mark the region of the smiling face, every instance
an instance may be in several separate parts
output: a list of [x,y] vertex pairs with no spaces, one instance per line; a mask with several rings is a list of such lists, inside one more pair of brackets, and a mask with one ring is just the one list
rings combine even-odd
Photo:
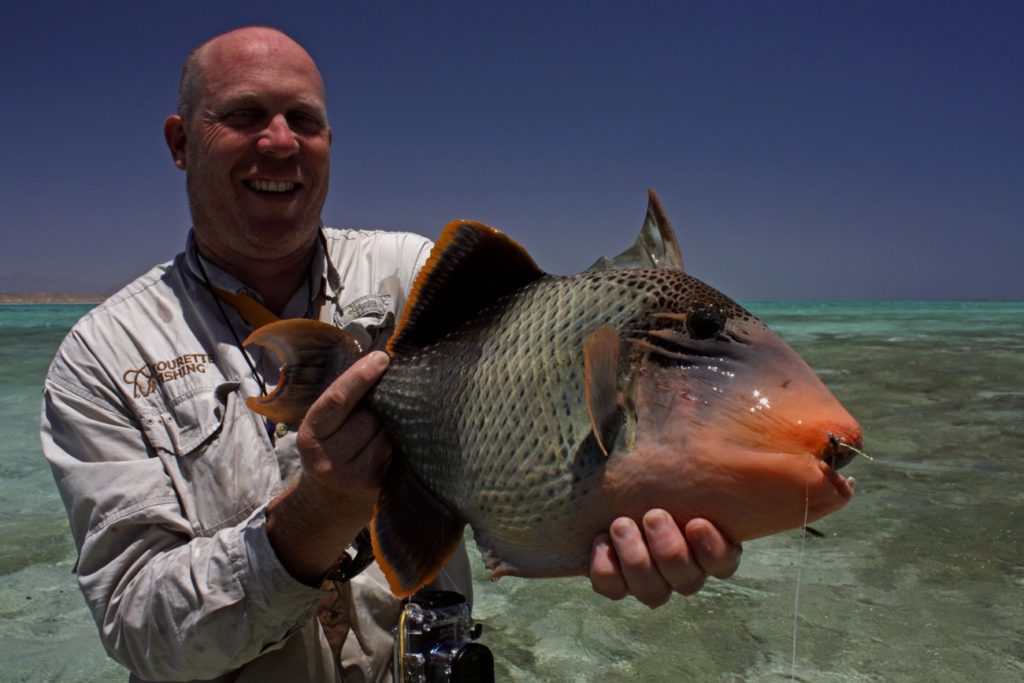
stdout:
[[328,126],[323,85],[319,72],[306,51],[288,37],[271,29],[251,28],[226,33],[203,46],[197,54],[198,74],[186,121],[174,115],[165,122],[165,132],[176,166],[186,171],[188,196],[198,245],[206,256],[230,270],[244,269],[247,263],[307,258],[312,251],[328,186],[331,132]]

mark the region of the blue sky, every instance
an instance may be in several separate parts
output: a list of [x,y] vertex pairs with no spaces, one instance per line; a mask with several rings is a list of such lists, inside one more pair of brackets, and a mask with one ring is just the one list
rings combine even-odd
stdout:
[[182,174],[172,166],[161,136],[163,118],[173,112],[180,62],[195,43],[228,29],[256,22],[280,27],[308,47],[324,73],[334,136],[332,186],[323,218],[330,226],[408,229],[434,238],[451,218],[480,219],[519,239],[550,272],[571,273],[630,244],[644,214],[647,186],[657,189],[680,236],[688,270],[738,299],[1024,298],[1024,3],[1016,2],[273,2],[18,3],[6,10],[0,36],[4,173],[0,189],[0,277],[26,273],[113,287],[180,251],[189,223]]

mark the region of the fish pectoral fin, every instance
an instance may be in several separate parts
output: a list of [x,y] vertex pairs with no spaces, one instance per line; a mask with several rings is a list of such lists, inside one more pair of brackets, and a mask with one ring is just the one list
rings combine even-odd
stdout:
[[483,309],[505,295],[515,291],[539,279],[545,275],[523,247],[499,231],[483,224],[469,221],[455,221],[446,226],[414,283],[399,324],[388,343],[387,352],[394,354],[417,349],[436,341],[462,323],[473,318]]
[[374,554],[395,596],[407,597],[430,583],[438,574],[458,547],[462,538],[465,521],[449,506],[423,485],[410,468],[404,456],[395,452],[388,467],[370,528]]
[[586,337],[583,348],[585,400],[595,440],[606,458],[614,445],[617,432],[622,423],[622,412],[618,397],[618,378],[621,342],[618,332],[610,325],[603,325],[593,331]]
[[265,325],[254,331],[244,342],[244,346],[257,345],[268,349],[276,354],[282,363],[276,388],[266,396],[248,398],[246,402],[250,409],[277,422],[290,424],[301,421],[310,406],[337,377],[363,354],[358,342],[349,334],[329,324],[307,319],[286,319]]

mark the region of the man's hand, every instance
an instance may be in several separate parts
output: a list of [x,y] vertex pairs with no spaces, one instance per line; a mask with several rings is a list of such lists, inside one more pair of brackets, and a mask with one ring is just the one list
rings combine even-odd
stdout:
[[674,592],[690,596],[701,590],[707,575],[722,579],[732,576],[738,567],[742,548],[729,542],[711,523],[704,519],[690,519],[682,533],[669,513],[655,508],[643,516],[643,531],[631,518],[618,518],[612,523],[609,534],[602,534],[594,542],[591,563],[590,577],[594,591],[615,601],[631,595],[653,609],[666,603]]
[[375,351],[363,357],[337,378],[309,409],[299,428],[296,441],[303,469],[300,485],[317,489],[332,505],[362,516],[364,524],[369,521],[378,496],[384,472],[390,459],[391,445],[376,415],[370,410],[358,406],[367,391],[375,385],[388,365],[388,355],[381,351]]
[[391,452],[391,446],[376,416],[358,405],[363,396],[380,378],[388,364],[387,353],[373,352],[360,359],[334,381],[310,408],[300,426],[296,441],[302,464],[302,472],[296,484],[270,503],[267,509],[267,533],[282,565],[297,579],[306,583],[316,583],[323,576],[347,545],[370,520]]

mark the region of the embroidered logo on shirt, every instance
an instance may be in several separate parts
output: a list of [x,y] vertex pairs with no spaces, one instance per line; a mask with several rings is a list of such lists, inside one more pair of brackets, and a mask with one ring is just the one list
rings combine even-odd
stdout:
[[134,398],[141,398],[150,395],[159,384],[173,381],[194,373],[206,373],[206,364],[215,361],[212,355],[196,353],[182,355],[172,359],[149,364],[137,369],[130,369],[124,373],[122,380],[133,387]]
[[335,309],[334,322],[337,327],[342,328],[354,320],[369,317],[378,322],[383,321],[392,310],[392,297],[388,294],[381,295],[368,295],[361,297],[346,305],[340,310]]

